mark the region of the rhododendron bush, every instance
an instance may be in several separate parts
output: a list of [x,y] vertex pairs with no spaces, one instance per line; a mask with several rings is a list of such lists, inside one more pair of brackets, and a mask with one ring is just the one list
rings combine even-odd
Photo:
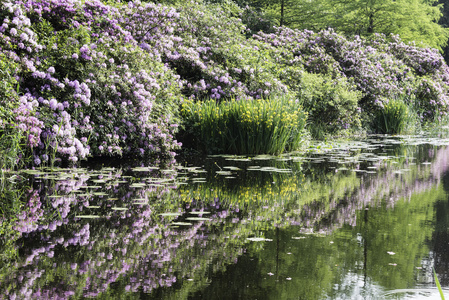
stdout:
[[[363,93],[359,103],[361,109],[368,113],[380,109],[392,99],[402,99],[417,110],[421,117],[428,121],[447,114],[449,103],[448,95],[449,87],[449,69],[443,58],[436,49],[424,49],[403,42],[396,36],[387,37],[383,35],[376,35],[369,40],[358,36],[352,37],[345,37],[329,29],[317,33],[306,30],[302,31],[285,28],[278,28],[276,32],[271,34],[260,33],[254,36],[255,39],[266,42],[276,49],[278,55],[283,57],[281,63],[288,66],[295,66],[310,73],[329,75],[336,79],[345,78],[355,85],[355,89]],[[296,78],[289,76],[286,82],[289,86],[301,90],[301,75]]]
[[174,152],[179,146],[173,135],[177,126],[177,103],[180,99],[181,80],[159,58],[141,49],[138,40],[119,24],[120,11],[99,1],[3,1],[1,8],[2,24],[0,28],[1,52],[20,66],[14,75],[20,85],[18,103],[15,113],[17,128],[26,133],[26,144],[32,153],[35,166],[53,158],[74,161],[90,156],[117,155],[129,155],[148,156],[155,154],[174,156]]
[[[174,138],[180,121],[178,110],[183,97],[199,101],[212,98],[216,100],[273,98],[287,94],[298,99],[310,113],[311,122],[322,122],[331,131],[359,127],[361,118],[381,109],[392,99],[400,99],[415,109],[425,121],[447,114],[448,68],[441,55],[435,50],[419,48],[402,42],[396,37],[377,36],[369,40],[358,37],[345,37],[329,29],[318,33],[281,28],[273,29],[273,33],[260,33],[252,36],[240,18],[248,19],[248,11],[239,8],[231,2],[212,4],[190,2],[166,5],[133,1],[125,3],[94,0],[35,0],[5,0],[0,3],[0,53],[2,61],[9,61],[14,67],[2,68],[2,78],[8,78],[8,91],[1,94],[2,112],[0,126],[11,129],[0,133],[23,135],[28,155],[36,165],[56,160],[73,162],[93,156],[122,156],[145,157],[160,155],[173,158],[180,145]],[[336,87],[334,92],[322,94],[330,79]],[[326,120],[317,116],[321,111],[329,112]]]

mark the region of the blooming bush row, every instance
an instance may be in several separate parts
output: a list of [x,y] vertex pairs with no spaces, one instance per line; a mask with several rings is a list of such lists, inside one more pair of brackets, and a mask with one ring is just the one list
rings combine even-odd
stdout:
[[[317,33],[306,30],[302,31],[285,28],[278,28],[276,32],[269,34],[260,33],[253,38],[268,43],[277,50],[277,55],[283,57],[281,63],[288,66],[296,66],[306,72],[332,76],[334,78],[345,78],[350,82],[355,84],[357,90],[364,94],[359,102],[360,109],[366,113],[371,114],[386,105],[391,99],[406,98],[409,104],[415,108],[423,119],[432,121],[436,117],[447,115],[449,104],[448,94],[449,88],[449,69],[443,58],[436,49],[424,49],[403,42],[396,36],[387,37],[383,35],[376,35],[369,40],[358,36],[347,38],[329,29]],[[288,86],[296,90],[296,78],[289,76]]]
[[[50,161],[60,160],[76,162],[89,156],[114,156],[119,155],[149,157],[156,154],[172,157],[180,146],[175,137],[180,120],[178,110],[183,98],[198,100],[214,99],[218,102],[231,99],[244,100],[277,97],[281,95],[298,98],[310,112],[310,122],[323,124],[331,131],[359,127],[361,119],[369,119],[392,99],[405,99],[424,120],[430,120],[447,114],[449,74],[447,65],[437,50],[423,49],[401,42],[398,37],[376,36],[370,39],[355,37],[347,38],[329,29],[318,33],[283,28],[271,28],[269,33],[250,34],[257,26],[254,22],[258,17],[228,1],[217,3],[190,2],[167,5],[131,1],[126,3],[102,2],[98,0],[55,0],[19,1],[5,0],[0,5],[0,58],[15,66],[9,69],[2,65],[2,74],[8,74],[8,93],[2,93],[1,111],[9,111],[8,117],[2,112],[0,123],[18,131],[35,165]],[[315,117],[324,112],[322,119]]]

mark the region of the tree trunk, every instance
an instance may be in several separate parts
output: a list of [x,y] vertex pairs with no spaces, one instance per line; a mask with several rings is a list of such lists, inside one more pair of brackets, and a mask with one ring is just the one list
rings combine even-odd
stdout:
[[284,24],[284,10],[285,0],[281,0],[281,15],[280,22],[280,26],[283,26]]

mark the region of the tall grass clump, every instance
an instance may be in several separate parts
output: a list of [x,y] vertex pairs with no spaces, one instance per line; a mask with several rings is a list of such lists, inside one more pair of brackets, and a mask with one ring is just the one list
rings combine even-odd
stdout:
[[27,133],[23,126],[19,126],[17,122],[21,117],[21,115],[16,113],[18,112],[19,104],[16,88],[18,83],[13,75],[18,65],[14,62],[9,61],[7,57],[4,54],[0,53],[0,184],[3,179],[5,170],[11,169],[17,166],[19,157],[25,157],[25,151],[24,146]]
[[185,140],[191,139],[197,148],[207,153],[248,154],[276,154],[297,149],[302,145],[306,138],[306,126],[307,114],[302,108],[297,101],[282,97],[278,98],[272,98],[268,99],[234,100],[218,103],[213,99],[202,102],[186,101],[182,104],[181,113],[184,120],[185,131],[184,136]]
[[411,126],[412,128],[415,121],[415,115],[405,102],[399,99],[394,99],[385,104],[383,107],[375,111],[373,121],[373,129],[376,133],[389,134],[398,134],[405,133]]

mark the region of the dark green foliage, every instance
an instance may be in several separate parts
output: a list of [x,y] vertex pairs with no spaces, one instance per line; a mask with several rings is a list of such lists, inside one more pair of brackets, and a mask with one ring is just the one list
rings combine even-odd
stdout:
[[[328,75],[311,74],[304,71],[301,80],[300,89],[298,93],[305,110],[309,112],[309,120],[313,128],[320,128],[320,130],[329,133],[335,133],[342,128],[346,129],[350,127],[360,127],[360,109],[357,102],[362,98],[362,93],[356,90],[355,87],[350,85],[345,78],[334,79]],[[313,131],[311,136],[318,137]]]

